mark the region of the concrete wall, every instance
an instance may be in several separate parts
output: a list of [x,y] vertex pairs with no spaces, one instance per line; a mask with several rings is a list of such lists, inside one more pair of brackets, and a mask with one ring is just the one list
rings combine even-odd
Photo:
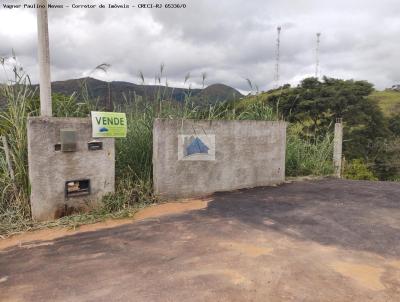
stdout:
[[[115,165],[115,156],[114,139],[107,138],[95,140],[103,143],[103,150],[88,151],[88,142],[92,141],[91,122],[89,118],[56,118],[34,117],[28,119],[28,141],[29,175],[31,187],[31,199],[32,215],[35,220],[49,220],[65,215],[64,211],[70,209],[83,209],[95,206],[104,194],[114,191]],[[89,179],[91,186],[91,194],[86,196],[65,198],[65,185],[67,181]],[[77,134],[77,152],[63,152],[55,150],[55,145],[60,142],[60,129],[75,129]]]
[[[153,135],[153,172],[155,193],[165,199],[180,198],[202,196],[215,192],[270,185],[283,183],[285,176],[286,122],[250,121],[204,121],[182,120],[169,120],[157,119],[154,124]],[[192,157],[182,158],[182,143],[187,136],[210,136],[210,145],[215,139],[215,149],[210,148],[211,153],[208,157],[200,158]],[[213,160],[213,152],[216,158]]]

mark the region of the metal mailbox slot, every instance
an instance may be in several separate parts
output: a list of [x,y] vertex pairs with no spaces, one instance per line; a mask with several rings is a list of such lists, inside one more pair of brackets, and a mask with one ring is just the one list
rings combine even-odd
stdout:
[[62,129],[60,130],[61,150],[63,152],[75,152],[77,148],[77,139],[76,130],[74,129]]
[[87,180],[78,180],[66,181],[65,184],[65,197],[67,198],[71,197],[75,197],[87,195],[90,195],[91,190],[90,189],[90,180],[86,179]]
[[92,142],[88,142],[88,149],[89,151],[93,151],[102,150],[103,148],[103,144],[102,142],[94,141],[90,141]]

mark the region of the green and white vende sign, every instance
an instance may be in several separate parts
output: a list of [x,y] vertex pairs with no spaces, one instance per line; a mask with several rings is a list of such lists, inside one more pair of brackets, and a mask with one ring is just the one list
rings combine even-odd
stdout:
[[92,135],[94,138],[111,137],[126,137],[127,131],[127,121],[125,113],[107,112],[97,112],[91,111],[92,127]]

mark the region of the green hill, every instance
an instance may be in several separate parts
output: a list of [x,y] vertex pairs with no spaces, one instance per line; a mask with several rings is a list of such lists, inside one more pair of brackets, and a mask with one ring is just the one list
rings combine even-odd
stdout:
[[242,97],[242,94],[234,88],[221,84],[214,84],[202,89],[190,89],[169,87],[154,85],[143,85],[119,81],[107,82],[92,78],[84,78],[82,79],[74,79],[63,81],[52,82],[52,92],[59,93],[69,96],[73,93],[78,93],[78,98],[82,90],[82,85],[86,82],[89,97],[98,99],[100,105],[106,105],[109,95],[113,103],[119,103],[124,102],[124,98],[132,99],[133,94],[140,96],[146,96],[147,99],[152,100],[159,90],[162,97],[180,102],[184,100],[186,95],[190,93],[193,99],[201,101],[207,99],[208,102],[215,103],[222,101],[229,101],[233,99]]
[[[400,114],[400,91],[390,90],[389,89],[382,91],[375,91],[367,97],[371,99],[377,101],[385,116],[391,116],[396,114]],[[275,95],[279,95],[281,92],[281,90],[272,90],[267,92],[263,92],[257,95],[250,95],[243,98],[240,102],[239,107],[245,107],[256,102],[263,102],[267,101],[270,96]],[[284,91],[291,88],[289,88],[282,90]]]
[[379,104],[383,112],[386,116],[390,116],[396,114],[400,114],[400,91],[391,90],[387,89],[388,90],[380,91],[375,91],[368,97],[371,99],[376,100]]
[[203,102],[206,101],[209,103],[214,104],[220,102],[228,101],[232,101],[242,97],[244,96],[237,90],[233,88],[223,84],[213,84],[203,89],[200,93],[196,95],[194,100],[196,101],[196,97],[199,102]]
[[249,95],[241,99],[238,105],[238,108],[245,108],[250,105],[259,102],[266,102],[270,96],[277,95],[278,95],[284,91],[288,91],[286,90],[291,88],[286,88],[282,90],[281,89],[266,91],[268,92],[262,92],[256,95]]

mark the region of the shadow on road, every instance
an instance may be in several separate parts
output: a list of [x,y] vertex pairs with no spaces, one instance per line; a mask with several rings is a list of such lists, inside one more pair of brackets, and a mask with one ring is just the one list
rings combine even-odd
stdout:
[[263,229],[271,229],[304,240],[310,240],[326,245],[338,245],[346,248],[377,253],[383,255],[400,256],[400,183],[369,182],[336,180],[323,180],[314,182],[300,182],[274,187],[258,188],[227,193],[217,193],[203,215],[211,217],[236,219],[254,228]]

